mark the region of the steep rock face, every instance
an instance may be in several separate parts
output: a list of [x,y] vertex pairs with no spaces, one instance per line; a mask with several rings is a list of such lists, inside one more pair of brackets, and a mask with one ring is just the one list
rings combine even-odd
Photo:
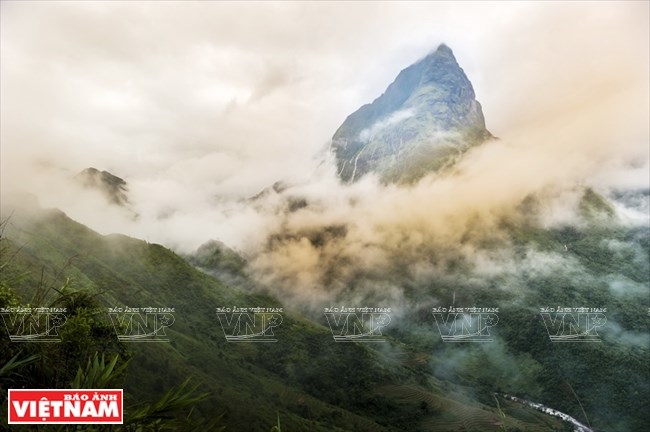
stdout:
[[334,134],[332,148],[336,157],[339,175],[343,180],[351,182],[357,180],[367,173],[376,172],[384,182],[411,182],[452,162],[468,148],[493,137],[486,127],[480,103],[476,100],[472,84],[458,64],[450,48],[443,44],[425,58],[401,71],[395,80],[382,95],[370,104],[366,104],[349,116]]

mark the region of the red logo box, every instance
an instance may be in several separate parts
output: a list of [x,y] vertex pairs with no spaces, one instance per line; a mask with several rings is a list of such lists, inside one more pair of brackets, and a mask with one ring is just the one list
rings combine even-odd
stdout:
[[58,390],[50,389],[46,390],[36,389],[8,389],[8,424],[123,424],[123,389],[72,389]]

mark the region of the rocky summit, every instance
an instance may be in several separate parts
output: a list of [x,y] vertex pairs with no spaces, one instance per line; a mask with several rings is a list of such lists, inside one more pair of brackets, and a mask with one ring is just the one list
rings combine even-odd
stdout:
[[339,176],[343,181],[354,182],[370,172],[377,173],[383,182],[407,183],[415,181],[428,173],[439,170],[451,164],[469,148],[491,138],[492,134],[486,128],[481,106],[477,100],[471,83],[457,62],[451,49],[442,43],[434,52],[400,72],[397,77],[380,97],[349,115],[333,136],[332,148],[336,158]]

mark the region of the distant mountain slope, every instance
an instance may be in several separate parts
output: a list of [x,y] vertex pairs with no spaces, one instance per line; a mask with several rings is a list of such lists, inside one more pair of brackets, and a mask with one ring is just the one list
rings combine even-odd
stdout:
[[[314,284],[334,297],[333,303],[340,304],[351,298],[370,303],[389,295],[403,294],[398,301],[405,305],[406,315],[388,333],[410,348],[430,355],[427,361],[435,377],[471,386],[483,403],[495,390],[533,400],[590,423],[595,429],[616,431],[641,430],[650,419],[642,408],[650,399],[648,359],[650,352],[649,324],[650,254],[650,230],[648,226],[628,223],[605,197],[587,186],[567,187],[576,200],[563,210],[572,215],[563,222],[546,222],[544,215],[558,198],[557,191],[545,191],[527,196],[512,212],[505,213],[497,223],[487,223],[478,218],[466,223],[458,235],[459,242],[437,242],[435,237],[417,225],[411,229],[424,237],[413,248],[404,241],[393,244],[384,236],[366,249],[349,248],[359,240],[356,219],[348,218],[338,225],[320,223],[284,224],[267,238],[266,253],[281,255],[298,245],[320,256],[313,272]],[[432,321],[431,308],[452,306],[500,307],[500,316],[494,344],[450,344],[442,342]],[[560,344],[552,342],[540,314],[541,307],[607,308],[607,324],[598,330],[601,340],[597,343]],[[300,286],[300,278],[271,266],[263,266],[260,275],[277,275],[278,292],[293,294],[292,287]],[[364,252],[373,253],[375,247],[386,249],[385,257],[379,265],[364,265]],[[217,265],[197,254],[195,261],[218,272],[228,261]],[[577,327],[567,321],[580,316],[568,314],[562,331]],[[392,232],[402,233],[395,226],[381,226]],[[215,248],[212,257],[219,259],[222,252]],[[308,204],[317,210],[321,203]]]
[[380,97],[349,115],[333,136],[332,147],[336,156],[339,175],[344,181],[355,181],[369,172],[376,172],[385,182],[407,182],[416,180],[429,172],[439,169],[468,148],[493,137],[486,127],[480,103],[476,100],[472,84],[458,64],[450,48],[443,44],[435,51],[416,63],[401,71],[395,80]]

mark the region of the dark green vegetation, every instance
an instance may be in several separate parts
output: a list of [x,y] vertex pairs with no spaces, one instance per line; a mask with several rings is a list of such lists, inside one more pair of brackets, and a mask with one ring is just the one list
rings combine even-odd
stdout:
[[[126,365],[124,373],[116,373],[114,384],[125,388],[126,417],[136,420],[153,416],[162,409],[159,404],[182,399],[191,403],[174,405],[173,420],[178,428],[216,419],[228,430],[269,430],[280,422],[283,431],[351,430],[359,431],[404,430],[451,430],[564,430],[562,422],[504,402],[505,421],[495,403],[487,381],[478,391],[458,385],[448,378],[433,376],[431,367],[437,360],[420,350],[437,338],[429,325],[426,332],[397,335],[381,346],[333,343],[329,328],[289,312],[276,332],[277,344],[227,344],[214,312],[217,306],[280,306],[278,301],[229,286],[193,267],[165,247],[118,235],[102,236],[56,211],[15,212],[6,226],[3,239],[2,306],[28,302],[44,287],[66,287],[52,296],[70,307],[70,319],[61,330],[62,342],[54,344],[16,344],[3,336],[0,367],[11,363],[15,355],[29,364],[19,365],[2,378],[2,386],[69,387],[71,382],[78,381],[77,371],[94,368],[95,358],[115,359],[116,370]],[[175,308],[175,322],[167,331],[170,343],[118,344],[106,314],[96,307],[150,306]],[[222,264],[235,272],[239,260]],[[188,379],[200,386],[195,390],[183,383]],[[0,404],[6,422],[5,403]],[[143,429],[157,427],[149,422]]]
[[[485,402],[490,392],[514,394],[562,411],[597,430],[619,431],[644,430],[650,422],[650,416],[645,408],[650,401],[650,345],[648,312],[650,275],[650,231],[647,226],[633,228],[621,225],[612,215],[611,207],[599,196],[588,189],[580,205],[584,218],[581,225],[544,228],[521,219],[504,222],[501,232],[508,236],[499,243],[489,243],[484,252],[497,253],[508,249],[509,259],[496,261],[495,265],[511,266],[489,274],[476,273],[472,264],[461,260],[426,287],[414,285],[411,292],[432,291],[448,305],[455,294],[456,305],[500,306],[499,324],[491,330],[497,337],[495,343],[476,345],[450,345],[421,337],[430,325],[427,303],[419,312],[419,324],[410,323],[411,327],[393,330],[402,341],[423,351],[433,353],[430,360],[436,376],[450,379],[472,387],[479,401]],[[596,343],[551,343],[540,315],[540,307],[607,307],[607,324],[597,329],[602,339]]]

